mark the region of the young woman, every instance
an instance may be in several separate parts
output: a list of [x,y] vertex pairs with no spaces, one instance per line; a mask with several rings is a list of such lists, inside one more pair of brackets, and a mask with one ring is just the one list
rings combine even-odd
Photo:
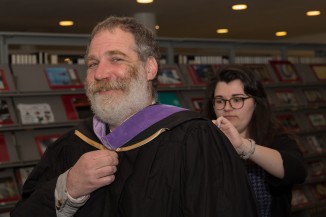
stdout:
[[286,217],[291,216],[291,190],[293,185],[304,182],[307,173],[303,158],[295,141],[273,122],[271,109],[268,102],[265,91],[261,82],[257,80],[252,72],[241,66],[229,66],[223,68],[211,79],[207,89],[207,98],[204,112],[219,128],[229,139],[239,155],[245,160],[249,177],[256,196],[260,216],[273,217]]

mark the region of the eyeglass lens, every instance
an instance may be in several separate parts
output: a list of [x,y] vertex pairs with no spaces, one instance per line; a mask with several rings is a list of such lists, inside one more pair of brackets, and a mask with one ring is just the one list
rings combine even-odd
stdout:
[[242,108],[244,104],[244,100],[248,98],[237,97],[233,97],[235,98],[232,98],[228,100],[219,98],[215,98],[214,100],[214,104],[216,109],[224,109],[226,105],[226,102],[229,102],[230,106],[234,109],[238,109]]

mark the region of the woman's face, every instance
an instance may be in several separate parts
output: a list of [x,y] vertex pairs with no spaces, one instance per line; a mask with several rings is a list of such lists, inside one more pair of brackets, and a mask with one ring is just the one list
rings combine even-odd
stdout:
[[[255,107],[255,102],[253,98],[244,99],[250,96],[244,93],[244,86],[241,81],[237,79],[232,81],[228,83],[224,82],[218,82],[215,88],[214,95],[214,99],[220,99],[229,100],[234,97],[239,98],[244,98],[243,107],[238,109],[232,108],[229,101],[226,102],[224,109],[218,110],[213,103],[215,113],[217,117],[223,116],[224,117],[231,122],[241,135],[246,137],[250,135],[246,135],[248,126],[252,117]],[[234,101],[239,101],[238,99]]]

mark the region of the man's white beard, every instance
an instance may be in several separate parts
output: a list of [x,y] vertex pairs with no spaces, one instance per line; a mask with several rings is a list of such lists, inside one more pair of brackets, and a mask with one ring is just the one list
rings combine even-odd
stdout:
[[91,107],[96,116],[106,123],[110,126],[114,128],[118,126],[131,116],[136,113],[150,104],[152,100],[151,91],[146,77],[146,73],[142,67],[138,70],[133,68],[129,70],[129,78],[103,81],[100,82],[106,82],[106,84],[102,84],[104,90],[114,89],[114,94],[105,94],[101,95],[98,93],[92,91],[99,81],[95,81],[86,83],[86,93],[91,102]]

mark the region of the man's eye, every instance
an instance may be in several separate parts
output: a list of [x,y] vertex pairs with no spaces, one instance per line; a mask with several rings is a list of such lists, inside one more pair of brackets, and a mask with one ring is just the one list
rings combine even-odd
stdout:
[[114,57],[116,58],[112,58],[113,63],[114,62],[118,62],[123,60],[124,59],[120,58]]
[[91,68],[97,65],[97,63],[93,62],[91,62],[86,65],[88,66],[86,67]]

